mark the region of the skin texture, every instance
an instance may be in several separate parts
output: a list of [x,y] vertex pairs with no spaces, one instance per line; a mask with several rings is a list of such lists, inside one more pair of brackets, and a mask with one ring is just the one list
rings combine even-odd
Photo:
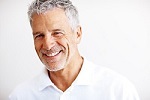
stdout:
[[58,8],[54,8],[53,10],[50,10],[42,14],[33,14],[31,24],[32,32],[33,30],[34,43],[36,51],[40,59],[46,67],[48,69],[49,75],[49,76],[52,81],[60,90],[65,91],[72,83],[76,78],[82,66],[83,60],[79,53],[78,49],[77,44],[80,43],[81,38],[82,34],[81,28],[79,25],[73,32],[64,11],[63,10]]

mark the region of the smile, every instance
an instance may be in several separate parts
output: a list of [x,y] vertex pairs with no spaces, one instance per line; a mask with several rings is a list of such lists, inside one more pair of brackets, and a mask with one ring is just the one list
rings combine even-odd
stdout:
[[57,52],[54,52],[49,54],[45,54],[46,56],[53,57],[59,54],[60,52],[61,51]]
[[46,55],[48,57],[54,57],[58,55],[59,55],[62,50],[59,51],[50,53],[43,54]]

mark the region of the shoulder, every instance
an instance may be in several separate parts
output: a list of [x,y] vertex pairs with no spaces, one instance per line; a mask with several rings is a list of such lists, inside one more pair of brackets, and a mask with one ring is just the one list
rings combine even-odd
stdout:
[[95,77],[95,79],[100,81],[102,80],[105,81],[103,80],[112,81],[118,81],[122,82],[126,81],[130,82],[129,81],[126,77],[115,71],[109,68],[96,64],[89,61],[87,61],[87,65],[89,66],[87,66],[92,72],[92,77]]
[[12,100],[26,100],[22,98],[25,98],[25,96],[29,96],[33,94],[35,90],[36,92],[38,88],[38,84],[35,83],[38,83],[39,77],[40,76],[37,76],[33,78],[24,82],[23,82],[17,86],[15,88],[9,96],[9,99]]
[[104,90],[103,92],[108,92],[105,94],[109,94],[110,91],[110,94],[116,96],[117,98],[117,94],[119,96],[123,96],[123,98],[133,98],[133,100],[134,100],[135,97],[137,99],[135,100],[139,100],[138,94],[135,87],[131,81],[129,81],[129,79],[117,72],[106,67],[95,64],[91,62],[88,62],[90,66],[89,67],[91,68],[92,74],[92,84],[95,89]]

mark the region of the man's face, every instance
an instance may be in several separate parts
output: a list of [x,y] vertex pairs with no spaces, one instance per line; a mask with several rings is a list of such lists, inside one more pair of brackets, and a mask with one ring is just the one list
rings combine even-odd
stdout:
[[79,33],[82,31],[77,31],[73,32],[68,21],[68,19],[66,16],[64,11],[60,9],[57,8],[50,11],[48,11],[43,14],[35,14],[32,16],[32,20],[31,25],[33,31],[34,41],[36,51],[40,59],[47,68],[48,70],[53,71],[61,70],[62,69],[69,64],[71,60],[76,59],[75,56],[77,53],[77,44],[79,43],[81,36]]

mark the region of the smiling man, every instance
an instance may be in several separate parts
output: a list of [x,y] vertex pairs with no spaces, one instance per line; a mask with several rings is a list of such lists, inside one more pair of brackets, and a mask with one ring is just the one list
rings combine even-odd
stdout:
[[34,79],[18,86],[9,97],[12,100],[139,100],[137,93],[134,87],[127,79],[120,75],[108,69],[101,66],[98,66],[88,61],[83,57],[80,54],[77,46],[80,42],[82,34],[81,27],[79,23],[78,15],[78,11],[76,9],[69,0],[36,0],[30,5],[28,13],[30,19],[30,23],[33,33],[33,37],[34,41],[35,49],[41,61],[45,66],[45,71]]
[[78,25],[74,26],[77,28],[75,29],[71,28],[69,22],[69,21],[64,11],[65,10],[63,10],[59,8],[54,8],[51,10],[49,10],[45,12],[42,14],[33,14],[32,16],[31,25],[33,32],[35,48],[38,55],[40,59],[49,71],[49,75],[54,77],[50,77],[52,81],[54,81],[56,86],[60,89],[64,91],[68,88],[75,79],[77,76],[81,68],[83,61],[82,57],[79,54],[79,52],[77,48],[77,44],[80,42],[81,36],[81,27]]

